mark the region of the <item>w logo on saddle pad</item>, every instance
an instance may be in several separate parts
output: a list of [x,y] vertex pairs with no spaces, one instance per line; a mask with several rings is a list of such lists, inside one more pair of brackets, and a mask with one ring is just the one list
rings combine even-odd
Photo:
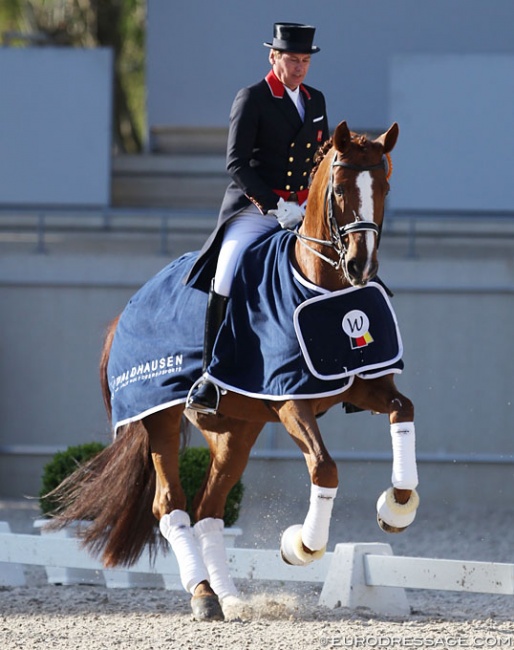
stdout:
[[345,315],[342,322],[342,327],[344,331],[349,337],[352,350],[366,346],[375,341],[369,331],[370,324],[368,316],[362,310],[352,310]]
[[403,349],[395,315],[388,298],[380,285],[370,282],[365,288],[351,288],[321,295],[307,300],[298,306],[294,314],[294,326],[302,354],[310,372],[319,379],[332,380],[359,374],[366,376],[384,374],[385,368],[397,373],[403,366],[401,359]]

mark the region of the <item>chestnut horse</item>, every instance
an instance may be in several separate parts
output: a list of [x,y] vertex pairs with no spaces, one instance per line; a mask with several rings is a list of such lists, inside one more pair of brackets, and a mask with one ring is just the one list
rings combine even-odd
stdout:
[[[342,401],[359,409],[388,414],[393,448],[392,486],[379,497],[377,504],[378,522],[386,532],[399,532],[413,522],[418,502],[412,402],[398,391],[390,371],[370,379],[355,376],[352,383],[336,395],[315,398],[264,400],[229,391],[223,394],[217,415],[207,415],[186,409],[184,403],[166,407],[120,427],[112,444],[58,488],[63,506],[52,527],[61,527],[73,519],[93,519],[92,524],[83,533],[83,543],[90,552],[101,555],[105,566],[133,565],[147,544],[153,552],[157,542],[168,541],[176,555],[184,588],[192,595],[191,604],[195,619],[222,620],[224,601],[238,595],[228,571],[222,533],[226,496],[242,475],[258,435],[266,422],[281,422],[304,455],[311,482],[311,502],[304,523],[286,529],[281,540],[282,559],[290,564],[304,565],[322,556],[327,544],[332,507],[338,484],[338,470],[324,443],[316,417]],[[351,287],[362,288],[378,274],[377,248],[384,215],[384,204],[388,189],[389,152],[394,148],[399,132],[396,122],[376,140],[351,132],[343,121],[317,155],[305,218],[297,233],[291,261],[296,271],[311,284],[332,292]],[[195,525],[191,526],[179,477],[179,456],[183,415],[201,431],[208,444],[212,460],[202,488],[194,501]],[[101,378],[107,410],[111,413],[110,392],[107,379],[107,364],[118,320],[113,322],[107,334],[101,360]],[[162,537],[156,534],[157,521]]]

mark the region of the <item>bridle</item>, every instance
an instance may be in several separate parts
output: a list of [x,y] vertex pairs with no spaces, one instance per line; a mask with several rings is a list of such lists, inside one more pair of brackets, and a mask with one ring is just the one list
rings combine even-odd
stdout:
[[[330,177],[325,191],[324,210],[324,218],[328,221],[330,232],[330,240],[322,240],[304,235],[296,230],[292,230],[297,237],[300,243],[337,270],[345,268],[345,259],[348,248],[345,240],[348,234],[359,232],[375,232],[379,241],[382,229],[375,222],[363,219],[353,211],[356,220],[340,227],[334,215],[334,187],[333,176],[335,167],[342,167],[361,172],[377,169],[385,169],[385,160],[388,164],[387,179],[389,179],[392,168],[389,156],[385,155],[380,162],[374,165],[362,166],[343,161],[338,161],[336,152],[330,165]],[[306,242],[316,243],[331,248],[336,251],[338,257],[337,261],[326,256]]]

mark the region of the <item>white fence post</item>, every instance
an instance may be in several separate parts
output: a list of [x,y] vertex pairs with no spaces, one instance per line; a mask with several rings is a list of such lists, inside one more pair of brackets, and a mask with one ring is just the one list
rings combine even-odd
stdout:
[[380,543],[336,544],[327,576],[319,600],[319,604],[330,608],[343,607],[354,609],[363,606],[383,615],[405,615],[410,613],[410,609],[404,588],[384,586],[378,587],[372,587],[367,584],[364,559],[365,555],[370,554],[378,556],[392,556],[392,550],[390,545]]
[[[7,562],[0,562],[0,587],[15,586],[24,586],[26,582],[23,566],[19,564]],[[11,533],[10,525],[6,522],[0,521],[0,533]]]

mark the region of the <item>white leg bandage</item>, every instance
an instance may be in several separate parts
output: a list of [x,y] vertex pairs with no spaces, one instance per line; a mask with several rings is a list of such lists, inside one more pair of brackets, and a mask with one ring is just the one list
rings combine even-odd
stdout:
[[180,510],[175,510],[168,514],[164,515],[159,522],[159,526],[161,533],[169,542],[176,557],[179,568],[182,585],[189,593],[193,594],[196,587],[200,582],[209,580],[209,575],[206,567],[204,563],[196,540],[191,527],[189,515],[185,512]]
[[415,441],[415,428],[413,422],[393,423],[390,428],[392,441],[393,458],[392,481],[393,486],[400,489],[414,489],[418,484],[418,478],[416,462]]
[[194,533],[199,543],[203,560],[209,574],[209,581],[212,588],[219,598],[223,599],[229,596],[237,596],[237,590],[233,582],[229,572],[223,535],[224,523],[222,519],[216,518],[206,518],[201,520],[194,525]]
[[312,484],[311,489],[309,510],[302,528],[302,543],[309,549],[313,551],[324,549],[327,544],[329,536],[329,529],[334,499],[337,493],[337,488],[332,488],[320,487]]

